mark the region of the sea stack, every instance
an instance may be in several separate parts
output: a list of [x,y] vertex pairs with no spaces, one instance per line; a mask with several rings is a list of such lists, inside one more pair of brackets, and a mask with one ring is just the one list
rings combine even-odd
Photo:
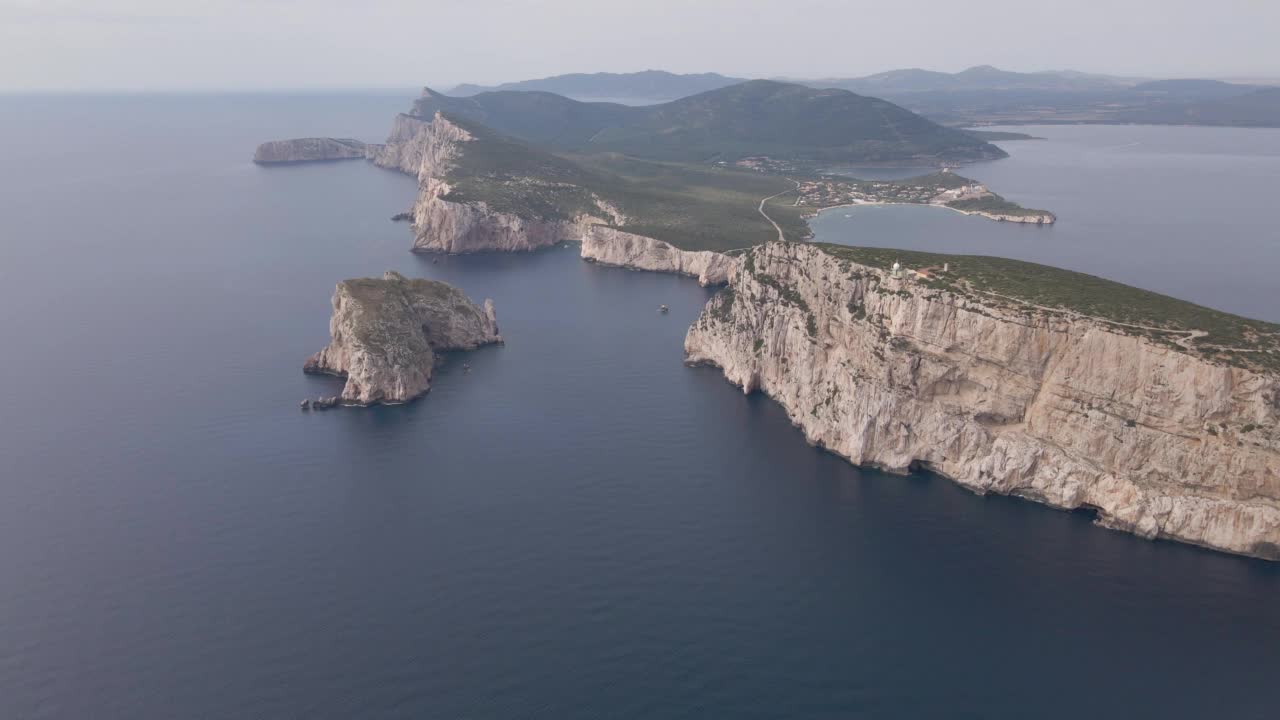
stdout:
[[362,405],[406,402],[429,391],[437,353],[464,350],[501,342],[492,300],[485,300],[482,306],[470,301],[459,289],[442,282],[424,279],[410,279],[390,270],[381,278],[348,279],[337,284],[332,302],[333,312],[330,323],[331,344],[305,361],[304,372],[336,375],[348,379],[340,397],[343,404]]

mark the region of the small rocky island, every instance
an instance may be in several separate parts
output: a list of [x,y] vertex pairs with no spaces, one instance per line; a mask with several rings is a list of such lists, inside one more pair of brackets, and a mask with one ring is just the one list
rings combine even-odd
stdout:
[[347,138],[300,138],[264,142],[255,151],[253,162],[260,164],[281,164],[352,159],[365,159],[367,153],[378,146],[370,146],[360,141]]
[[487,299],[481,307],[470,300],[459,289],[439,281],[407,278],[390,270],[381,278],[348,279],[338,283],[332,300],[333,312],[330,323],[331,343],[306,361],[303,372],[344,376],[347,380],[339,401],[349,405],[395,404],[416,398],[429,390],[437,353],[470,349],[501,342],[492,301]]

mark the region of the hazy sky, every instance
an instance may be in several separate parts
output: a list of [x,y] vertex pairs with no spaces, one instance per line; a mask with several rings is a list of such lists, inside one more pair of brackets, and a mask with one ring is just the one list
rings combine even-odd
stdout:
[[0,89],[175,89],[448,86],[461,81],[495,82],[579,71],[625,71],[654,68],[683,72],[715,71],[740,76],[826,77],[860,75],[901,66],[953,71],[981,63],[1017,70],[1063,69],[1155,76],[1280,77],[1280,0],[736,0],[360,0],[0,0]]

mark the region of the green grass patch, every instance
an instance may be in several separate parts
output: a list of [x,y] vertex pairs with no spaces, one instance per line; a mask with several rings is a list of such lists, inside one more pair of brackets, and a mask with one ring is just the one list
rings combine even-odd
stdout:
[[[444,199],[457,202],[485,202],[492,210],[534,219],[567,220],[585,214],[613,223],[596,204],[596,197],[616,207],[627,218],[622,230],[664,241],[682,249],[722,251],[750,246],[777,239],[777,231],[758,211],[762,198],[792,189],[794,183],[784,178],[722,165],[649,161],[614,153],[558,155],[503,136],[471,120],[449,117],[474,135],[475,141],[460,144],[460,153],[446,179],[453,189]],[[810,234],[800,208],[793,207],[794,196],[784,195],[765,209],[782,228],[786,239],[799,240]]]
[[951,208],[969,212],[982,212],[999,215],[1006,215],[1019,217],[1049,215],[1049,211],[1026,208],[1010,201],[998,195],[993,195],[989,197],[954,201],[946,204]]
[[[1155,327],[1169,332],[1151,331],[1115,326],[1118,332],[1147,336],[1156,341],[1175,346],[1173,341],[1194,330],[1207,332],[1191,345],[1204,357],[1230,365],[1275,371],[1280,370],[1280,325],[1238,316],[1095,276],[1028,262],[985,256],[957,255],[877,248],[822,244],[815,245],[832,256],[888,271],[895,261],[908,268],[950,268],[948,273],[936,273],[928,280],[918,281],[924,286],[971,296],[988,304],[1000,305],[1001,299],[988,293],[1048,308],[1078,313],[1117,323]],[[1223,347],[1240,349],[1234,352],[1222,351]]]

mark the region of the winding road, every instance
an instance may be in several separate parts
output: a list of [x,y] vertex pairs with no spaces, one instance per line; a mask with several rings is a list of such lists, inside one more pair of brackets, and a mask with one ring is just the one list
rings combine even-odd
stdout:
[[787,193],[799,190],[801,183],[798,181],[792,181],[796,183],[794,188],[788,189],[762,199],[758,206],[758,212],[770,223],[771,223],[777,232],[778,241],[785,241],[786,239],[782,230],[778,223],[775,221],[765,212],[764,207],[769,200],[776,198]]

